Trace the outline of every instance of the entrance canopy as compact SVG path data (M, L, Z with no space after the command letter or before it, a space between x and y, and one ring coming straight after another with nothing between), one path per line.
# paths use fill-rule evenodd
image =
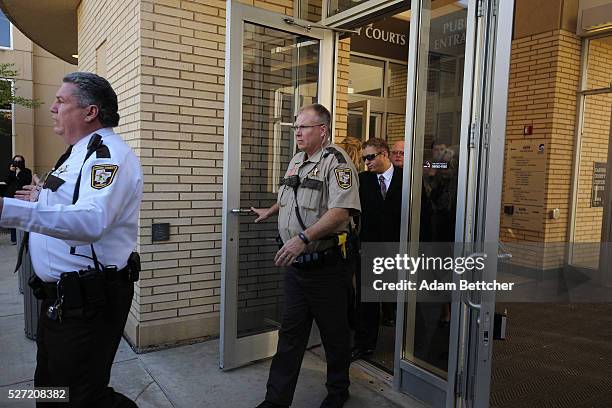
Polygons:
M72 64L77 64L78 60L74 57L78 52L77 18L76 11L79 0L0 0L0 7L11 23L35 43L61 59Z

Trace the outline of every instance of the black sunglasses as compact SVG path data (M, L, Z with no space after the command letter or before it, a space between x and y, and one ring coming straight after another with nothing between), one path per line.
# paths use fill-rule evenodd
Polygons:
M370 161L374 160L377 156L383 153L382 151L377 153L362 156L362 158L363 162Z

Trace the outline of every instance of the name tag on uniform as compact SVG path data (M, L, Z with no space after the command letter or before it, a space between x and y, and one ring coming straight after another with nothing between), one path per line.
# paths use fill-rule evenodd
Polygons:
M44 189L49 189L54 192L63 184L65 183L65 180L51 174L49 174L45 181L45 182L43 186Z

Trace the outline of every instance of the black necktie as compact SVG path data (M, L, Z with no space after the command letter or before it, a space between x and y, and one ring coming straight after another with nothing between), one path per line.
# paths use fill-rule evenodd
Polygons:
M28 246L29 238L29 231L24 232L22 240L20 244L17 261L14 273L18 271L22 263L23 259L23 255L25 251ZM67 160L71 153L73 145L70 145L66 151L59 158L52 171L58 168Z

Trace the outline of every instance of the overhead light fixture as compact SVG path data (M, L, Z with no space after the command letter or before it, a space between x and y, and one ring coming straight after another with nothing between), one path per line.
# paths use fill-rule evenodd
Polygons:
M77 54L72 54L71 56L76 59L80 58L79 57L79 55Z

